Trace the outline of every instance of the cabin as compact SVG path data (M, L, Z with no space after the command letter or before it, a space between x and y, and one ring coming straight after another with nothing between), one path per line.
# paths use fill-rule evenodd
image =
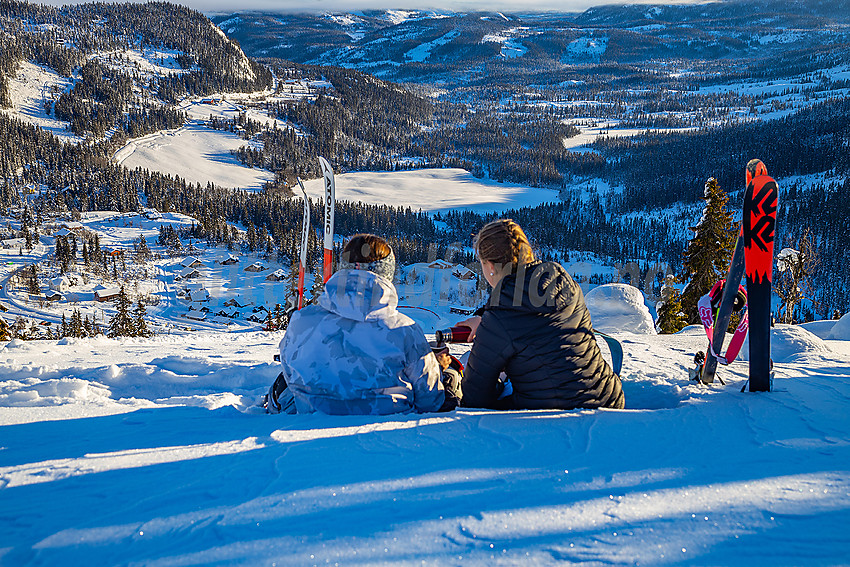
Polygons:
M185 279L192 279L200 277L201 273L197 269L193 267L186 267L179 273L176 279L184 280Z
M76 234L70 230L66 228L61 228L53 233L54 238L55 237L66 237Z
M449 269L453 267L453 264L443 259L439 259L427 265L428 268L435 269Z
M205 321L207 317L207 313L206 312L190 310L185 316L188 320L189 319L196 321Z
M239 258L238 257L231 254L228 257L220 261L219 264L224 265L233 265L239 262Z
M112 301L117 298L120 293L120 287L109 287L95 290L95 301L102 302Z
M277 282L286 279L287 275L282 269L279 269L274 272L267 275L265 279L268 281L272 281Z
M452 272L452 276L458 279L465 281L473 280L476 277L474 272L467 267L458 265Z
M64 228L75 233L79 233L84 230L84 226L80 222L72 221L69 221L61 223L60 228Z
M206 302L210 301L210 294L208 290L201 285L197 286L191 286L186 292L186 297L189 301L196 302Z
M247 303L243 304L237 299L235 298L231 298L223 303L224 308L225 307L234 307L240 309L245 307L248 305Z
M216 312L217 317L218 316L230 318L237 318L240 314L238 310L234 307L227 308L223 308Z
M194 268L200 267L204 265L203 262L196 258L191 256L184 259L180 264L185 268L193 267Z
M256 262L246 267L245 266L244 271L251 272L261 272L266 270L268 268L260 262Z
M71 285L69 279L63 276L51 279L48 283L50 291L51 290L62 293L66 292L70 289Z
M50 290L44 293L44 298L48 301L54 302L59 301L64 301L65 299L64 295L58 291L54 290Z

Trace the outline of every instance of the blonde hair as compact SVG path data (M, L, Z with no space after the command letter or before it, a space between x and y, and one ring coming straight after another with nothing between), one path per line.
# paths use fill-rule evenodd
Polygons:
M503 266L511 265L515 267L521 264L531 263L535 260L533 252L527 236L519 225L510 219L501 219L489 223L482 228L476 236L473 244L479 258Z

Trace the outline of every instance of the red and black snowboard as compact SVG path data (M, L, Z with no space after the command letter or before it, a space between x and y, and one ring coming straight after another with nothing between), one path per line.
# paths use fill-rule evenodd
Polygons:
M747 298L749 317L749 391L771 391L771 357L770 346L773 251L778 195L778 185L767 173L764 164L759 160L751 160L747 166L747 187L744 198L742 229L744 243Z

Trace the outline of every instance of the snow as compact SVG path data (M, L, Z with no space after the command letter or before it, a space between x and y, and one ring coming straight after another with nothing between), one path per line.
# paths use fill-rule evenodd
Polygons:
M777 255L776 261L777 265L777 271L782 272L791 268L795 263L799 261L800 252L794 249L785 247Z
M771 357L775 363L789 362L796 357L816 354L827 353L831 350L824 341L812 332L798 325L777 324L771 331ZM743 343L739 357L744 361L749 360L749 334Z
M850 312L839 319L832 327L829 335L829 339L850 341Z
M610 333L624 332L628 333L652 335L656 333L654 321L645 303L643 295L639 289L631 285L619 283L596 286L585 294L585 302L590 312L593 327L601 332Z
M455 38L459 36L460 32L456 30L453 30L429 42L423 43L408 51L404 55L405 59L415 62L424 62L431 56L431 51L435 48L449 43Z
M429 212L443 212L459 209L471 210L483 213L537 205L558 200L557 192L550 189L536 188L510 183L498 183L493 181L478 179L465 170L453 168L449 169L428 169L393 172L360 172L335 175L337 200L354 201L380 205L384 204ZM311 198L320 199L324 194L323 182L320 178L303 183Z
M695 130L695 128L627 128L619 126L620 120L606 120L598 121L594 119L582 118L584 119L566 119L562 123L575 125L580 131L578 135L562 139L563 146L567 149L576 152L580 152L598 139L608 137L612 138L640 136L649 133L660 134L664 133L683 132Z
M803 328L822 339L830 339L830 334L836 322L835 320L820 320L800 324L799 326Z
M176 130L162 131L132 140L113 156L114 161L131 169L139 167L172 175L176 175L190 182L205 184L211 181L218 186L254 190L260 190L265 182L273 181L274 174L266 170L245 167L230 151L251 144L234 133L212 130L197 123L191 123Z
M574 58L599 58L607 51L608 41L608 37L583 37L572 41L568 45L566 51L563 57L564 61Z
M8 86L13 108L1 111L29 123L55 135L65 142L79 143L82 139L68 131L69 123L58 120L52 115L46 114L43 103L47 100L55 101L61 93L70 91L74 84L74 80L61 76L52 69L25 61L22 61L16 74L9 76Z
M846 524L850 517L850 424L846 418L850 397L850 345L831 340L830 351L778 365L774 393L740 393L748 368L740 361L720 370L728 385L699 386L686 380L692 352L705 346L702 329L691 327L675 336L619 334L627 354L622 378L629 410L501 412L468 409L445 414L386 416L264 415L251 408L275 377L279 366L271 360L282 333L164 335L150 339L91 339L10 343L0 351L0 493L0 557L7 564L323 564L327 563L436 564L669 563L746 565L761 562L841 564L846 560Z
M521 57L526 54L528 50L519 39L511 36L519 30L513 29L497 34L488 34L483 37L481 43L497 43L501 44L500 56L510 59Z

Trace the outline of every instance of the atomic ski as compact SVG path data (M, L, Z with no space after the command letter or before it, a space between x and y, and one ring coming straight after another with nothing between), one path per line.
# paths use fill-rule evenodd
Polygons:
M744 238L745 260L750 327L749 332L749 391L771 391L771 364L770 343L773 248L778 197L778 187L776 182L769 176L763 163L759 160L751 160L747 166L748 183L744 199L742 233Z
M334 227L335 193L335 186L334 173L328 161L322 157L318 157L324 180L325 195L324 202L324 239L323 243L324 247L323 264L323 280L325 284L332 275L333 267Z
M307 255L307 250L310 227L310 202L300 178L297 179L302 192L303 200L303 211L302 234L300 254L300 261L298 283L298 298L297 309L301 309L303 305L304 289L304 280L306 271Z

